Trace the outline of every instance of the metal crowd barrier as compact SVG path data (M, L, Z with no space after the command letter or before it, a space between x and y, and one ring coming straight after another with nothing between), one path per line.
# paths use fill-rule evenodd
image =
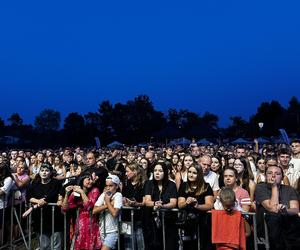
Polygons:
M54 215L55 211L55 207L58 205L55 203L48 203L44 206L51 206L51 233L52 237L50 237L51 241L51 249L54 249L54 231L55 217ZM66 213L63 213L64 218L64 222L63 235L63 245L62 243L64 250L68 249L67 248L67 243L66 239L67 235L66 216ZM29 229L28 233L29 233L28 247L27 249L31 250L32 248L32 239L31 235L32 235L31 229L32 217L32 213L30 213L29 216ZM39 238L43 233L43 207L39 207L41 208L35 208L41 210L40 217L40 227ZM39 239L38 239L39 241L41 240Z
M254 245L254 249L257 250L258 250L258 245L257 230L257 226L256 213L252 212L242 212L242 215L246 216L249 215L247 216L252 216L253 230ZM209 210L208 213L211 213Z
M32 248L32 213L30 213L27 219L28 243L27 243L25 234L24 234L19 218L21 218L21 206L20 210L19 217L14 206L13 198L11 204L10 217L10 233L9 242L5 245L3 245L4 236L5 216L5 211L7 208L3 207L2 222L2 236L0 249L5 249L14 248L13 235L13 216L15 216L26 249L31 250ZM135 250L136 248L135 242L134 227L135 224L134 217L135 212L141 208L137 207L128 207L124 206L122 210L130 211L131 222L126 221L131 227L131 239L132 249ZM176 212L178 217L182 210L176 209L159 209L158 211L161 215L162 223L163 249L166 249L165 214L167 212ZM244 212L241 214L245 215L252 216L253 227L254 245L254 249L258 250L257 225L256 217L256 213L250 212ZM54 231L55 215L54 217L55 207L58 205L55 203L49 203L45 206L51 206L51 223L52 235L54 235ZM67 230L66 213L63 213L64 218L63 237L63 242L64 250L68 249L67 248ZM269 245L267 225L264 219L265 235L265 248L270 249ZM198 248L199 250L201 245L200 232L200 224L198 224L197 231L197 242ZM43 207L36 209L41 209L40 226L40 236L43 232ZM183 243L181 231L182 229L178 228L179 238L179 249L181 249ZM121 250L120 241L121 232L120 227L121 223L125 221L119 220L119 230L118 249ZM54 249L54 237L51 237L51 248ZM77 216L78 218L78 211Z
M120 238L121 232L121 228L120 228L123 222L129 223L131 231L130 236L131 234L131 245L133 250L137 249L136 248L135 241L134 228L135 224L134 217L135 211L141 210L140 209L140 207L134 207L124 206L123 205L122 210L127 211L129 210L130 212L130 217L131 221L130 222L126 221L119 220L119 225L118 232L119 230L118 239L118 249L120 250L121 248L120 242L121 242Z
M162 220L162 227L163 245L163 249L165 250L166 248L166 242L165 221L165 213L168 212L176 212L178 217L180 215L179 214L182 210L174 208L175 209L161 209L157 210L160 214L161 212ZM244 215L252 216L253 229L254 247L255 250L258 250L257 230L257 226L256 213L252 212L242 212L242 215L246 216ZM134 215L135 211L139 209L138 207L126 207L126 206L121 209L124 210L130 210L131 214L131 219L130 223L131 227L131 237L132 249L135 250L135 246L134 227ZM201 224L198 224L197 229L197 243L198 249L201 249L200 225ZM183 240L181 239L182 235L181 233L181 229L179 227L178 231L179 235L179 249L181 249ZM120 220L119 225L119 234L118 245L118 249L121 250L120 241L120 226L123 221ZM266 241L266 249L269 249L268 239L267 232L266 223L264 222L265 223Z
M12 191L10 195L9 196L5 195L3 195L3 204L2 215L1 236L0 249L14 249L17 243L21 240L22 240L24 244L26 249L29 249L26 240L26 236L28 236L24 234L24 230L25 228L28 232L29 222L27 218L26 222L26 226L22 227L21 221L22 215L22 210L23 206L25 209L25 202L20 202L22 203L17 204L19 208L19 215L18 213L15 204L15 191ZM13 239L14 227L14 218L15 218L21 238ZM7 225L7 218L5 217L7 209L10 212L9 217L9 230L5 230ZM9 231L9 237L7 242L4 242L5 235L4 233L5 231Z

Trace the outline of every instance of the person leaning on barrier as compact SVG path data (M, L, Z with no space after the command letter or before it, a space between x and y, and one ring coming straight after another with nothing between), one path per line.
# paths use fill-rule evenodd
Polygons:
M153 179L145 183L145 203L146 207L144 216L146 228L145 229L145 244L146 249L162 249L163 239L161 238L162 234L161 214L158 210L165 209L171 209L176 207L177 203L177 192L175 183L169 180L168 169L164 162L158 161L154 167ZM175 225L176 215L174 212L165 212L165 234L168 236L165 238L166 248L164 249L178 249L177 242L177 229ZM153 212L155 212L155 216L153 216Z
M255 194L257 207L258 219L258 233L260 233L260 229L263 225L263 215L265 212L265 220L268 228L269 236L269 240L271 245L271 249L290 249L290 247L300 247L300 220L298 216L299 210L299 204L296 192L292 187L281 184L284 174L282 169L278 166L268 166L266 169L266 183L259 183L256 188Z
M47 205L47 203L56 203L61 206L62 202L62 188L61 183L57 180L53 178L53 169L50 165L46 164L42 164L39 173L29 186L28 197L27 197L35 209L33 211L33 228L35 232L39 233L40 237L40 250L46 250L51 249L51 240L53 237L54 243L54 250L58 250L62 249L62 237L61 237L63 229L63 216L61 212L61 208L59 206L55 206L54 215L55 222L54 225L54 235L52 235L52 207ZM40 223L42 223L42 232L40 231L41 227ZM41 219L41 211L42 213L42 222Z
M126 179L123 186L122 190L122 194L124 198L124 205L131 207L140 207L140 210L134 211L134 228L135 234L131 237L135 237L136 249L143 250L145 249L144 242L142 222L142 208L144 205L144 185L146 178L144 171L144 169L137 164L133 163L126 166ZM133 249L131 243L131 239L125 233L124 237L124 241L125 249ZM130 212L126 210L122 212L122 221L129 221L131 220L130 216Z
M214 196L212 189L209 184L204 181L203 172L202 168L196 164L192 164L188 169L187 178L187 182L183 182L179 188L178 197L178 207L185 210L188 216L184 217L186 225L183 226L184 230L184 234L189 241L184 242L184 249L197 249L197 233L199 221L199 215L205 216L205 212L213 208Z

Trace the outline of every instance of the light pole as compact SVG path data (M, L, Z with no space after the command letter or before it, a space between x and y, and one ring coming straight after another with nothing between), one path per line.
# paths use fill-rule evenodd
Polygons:
M258 123L259 129L260 135L262 130L262 129L264 125L264 123L262 122L260 122Z

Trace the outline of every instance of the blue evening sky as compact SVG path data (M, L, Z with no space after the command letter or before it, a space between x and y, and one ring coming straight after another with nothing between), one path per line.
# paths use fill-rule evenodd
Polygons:
M293 95L300 99L300 20L299 15L300 1L237 1L233 0L163 1L40 1L29 1L0 1L0 84L1 88L0 109L0 117L6 120L13 112L18 112L26 123L33 123L35 117L43 108L51 108L60 111L63 119L69 112L78 112L84 114L90 111L96 111L100 102L107 99L113 103L126 101L140 94L149 95L156 109L165 112L170 108L185 108L202 115L206 110L220 116L220 126L228 125L230 116L239 115L246 119L255 112L259 104L264 101L278 100L285 108Z

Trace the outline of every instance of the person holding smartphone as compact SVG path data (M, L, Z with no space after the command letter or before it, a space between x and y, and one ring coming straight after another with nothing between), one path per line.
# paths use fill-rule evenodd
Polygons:
M75 208L79 209L79 214L76 222L75 229L75 233L74 233L71 246L74 250L100 249L102 244L99 233L99 229L96 215L90 217L90 212L93 208L96 201L99 196L99 189L93 186L93 182L91 174L85 174L78 178L77 185L70 185L65 188L65 196L63 202L62 207L65 212L71 209Z
M119 214L123 204L123 200L122 195L119 191L120 180L118 176L114 175L109 175L106 179L106 185L104 191L100 196L96 202L93 210L93 214L97 214L100 213L100 232L103 243L101 250L107 250L114 249L116 245L118 238L118 230Z

